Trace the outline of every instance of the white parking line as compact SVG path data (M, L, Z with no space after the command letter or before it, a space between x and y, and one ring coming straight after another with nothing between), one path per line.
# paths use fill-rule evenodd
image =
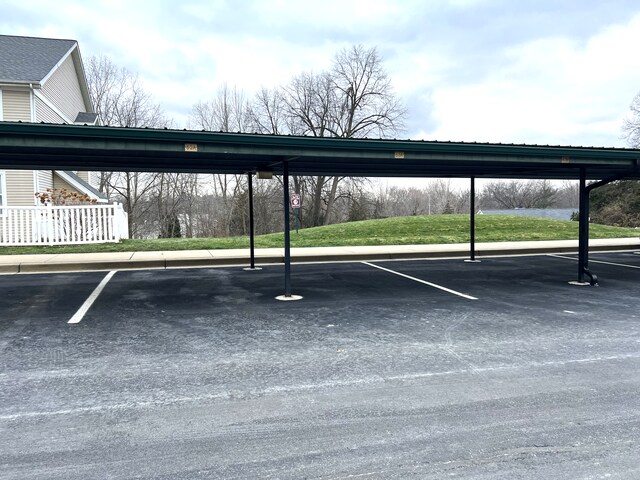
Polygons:
M106 285L117 271L110 271L103 279L100 283L96 288L79 309L68 322L70 324L74 324L79 323L92 305L98 297Z
M392 270L364 261L360 263L397 275L417 282L418 282L447 292L470 300L477 300L478 298L469 295L426 281Z
M601 261L589 259L589 263L596 263L623 267L635 269L640 269L640 266L637 266L617 263ZM548 256L565 259L577 261L579 259L574 257L569 257L555 254L548 254Z

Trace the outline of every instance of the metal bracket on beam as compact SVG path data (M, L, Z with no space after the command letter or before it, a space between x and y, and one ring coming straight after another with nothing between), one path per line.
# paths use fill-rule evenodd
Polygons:
M629 176L628 172L623 174L620 174L613 176L607 178L596 182L591 183L585 186L586 191L589 192L594 189L608 184L615 181L624 179Z

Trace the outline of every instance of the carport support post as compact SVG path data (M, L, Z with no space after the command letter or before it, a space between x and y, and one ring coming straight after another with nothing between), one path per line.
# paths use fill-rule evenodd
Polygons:
M253 186L252 175L250 172L248 175L248 184L249 206L249 224L250 246L250 268L255 270L255 250L254 227L254 216L253 193Z
M479 263L481 260L476 260L475 255L475 177L471 176L470 179L470 245L470 254L469 259L463 260L466 262Z
M470 260L475 262L475 177L472 176L470 179Z
M283 180L284 202L284 251L285 273L285 297L291 297L291 268L290 245L290 217L289 202L290 202L289 195L289 172L288 163L286 160L283 165Z
M588 252L589 230L589 192L586 187L586 172L585 168L581 168L580 172L579 189L579 246L578 269L578 283L585 283L585 274L588 270Z

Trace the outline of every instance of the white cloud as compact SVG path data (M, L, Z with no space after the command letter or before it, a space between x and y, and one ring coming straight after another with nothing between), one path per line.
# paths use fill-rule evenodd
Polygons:
M84 1L4 0L0 6L0 28L3 33L78 39L84 56L108 54L116 63L138 73L148 88L182 127L193 104L214 93L223 82L242 89L250 96L259 86L279 86L303 71L327 69L336 50L357 43L378 47L398 94L410 102L409 137L448 140L621 145L620 124L635 93L640 89L640 67L634 47L640 43L640 7L630 0L612 0L612 6L605 10L597 0L568 5L542 0L520 2L477 0L404 1L378 0L326 0L320 9L315 1L267 0L232 2L227 0L137 1L120 0Z
M601 145L606 146L621 145L620 126L633 96L640 87L640 63L633 61L636 47L640 42L640 15L636 15L626 24L609 28L595 35L583 44L564 38L546 38L514 46L508 50L501 66L481 82L454 87L443 85L436 89L433 98L436 118L440 125L429 137L445 140L472 140L481 141Z

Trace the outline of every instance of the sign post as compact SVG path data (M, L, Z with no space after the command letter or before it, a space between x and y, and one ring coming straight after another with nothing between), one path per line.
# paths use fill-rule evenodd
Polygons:
M301 206L301 195L298 193L292 193L290 199L291 208L294 210L295 228L296 226L296 234L298 234L299 226L299 210Z

